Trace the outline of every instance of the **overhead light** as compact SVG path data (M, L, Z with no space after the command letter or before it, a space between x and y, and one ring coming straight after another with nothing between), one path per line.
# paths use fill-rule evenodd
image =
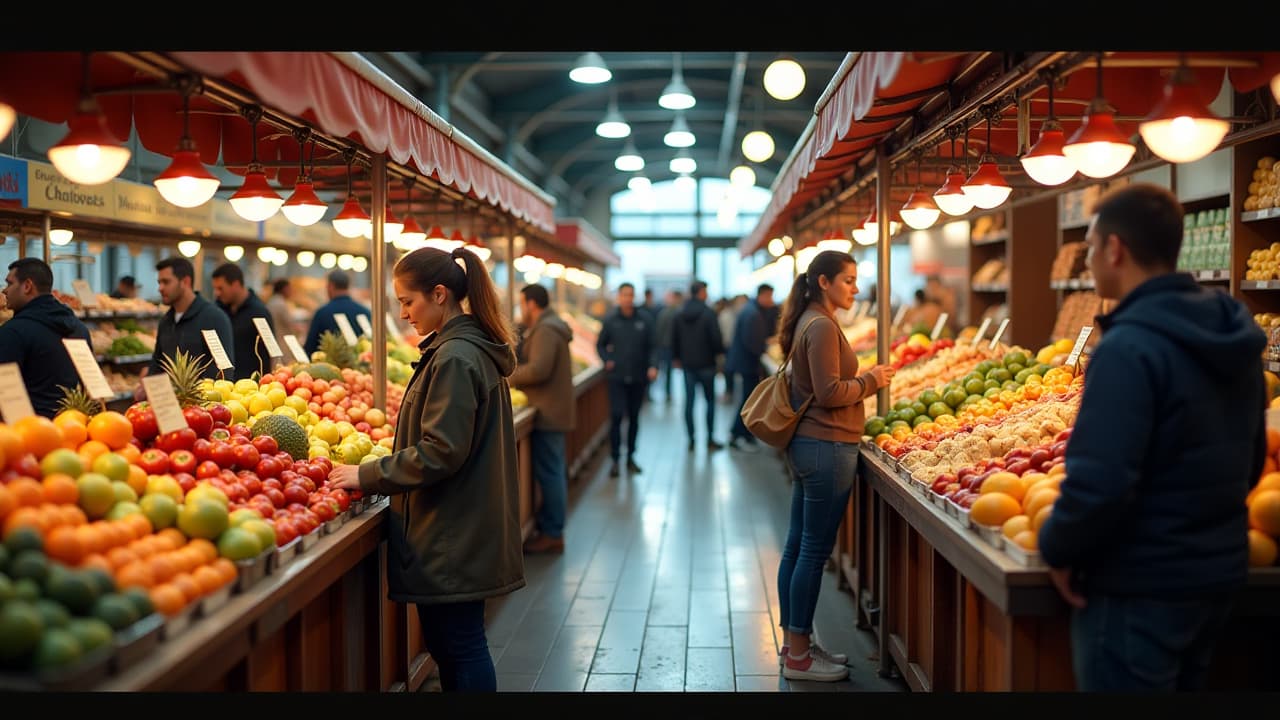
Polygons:
M697 189L697 181L690 175L686 173L681 173L673 181L673 187L681 192L695 192Z
M756 180L756 173L752 168L746 165L739 165L732 170L729 177L731 185L740 188L745 188L754 187Z
M393 242L400 234L404 227L404 223L397 219L392 212L389 203L386 207L384 218L384 228L383 239L384 243ZM372 239L373 235L372 223L370 222L367 228L361 230L363 235L366 239Z
M433 225L427 235L426 241L440 243L447 242L448 239L442 228L438 225Z
M963 185L966 179L964 175L955 168L950 168L945 182L934 194L934 201L941 210L952 216L964 215L973 209L973 200L963 189Z
M201 161L194 142L189 133L189 93L183 91L183 132L171 163L161 174L156 177L153 183L164 199L177 207L192 208L202 205L214 196L220 184L219 179L207 170Z
M681 57L679 53L674 54L672 79L664 89L659 99L659 105L664 108L672 110L682 110L691 108L696 104L696 100L688 86L684 82L681 65Z
M16 112L14 108L6 103L0 102L0 140L3 140L9 133L16 120Z
M792 58L786 57L781 57L771 62L764 72L763 81L764 87L769 94L777 100L786 101L792 100L802 92L805 86L805 74L802 66Z
M737 207L731 196L727 193L721 200L717 210L717 221L720 226L725 228L732 227L733 223L737 216Z
M320 266L325 269L331 269L336 265L337 257L333 252L328 252L321 254L318 261Z
M240 245L228 245L223 248L224 257L227 261L234 262L238 262L244 255L244 247Z
M543 270L543 274L552 279L558 279L564 276L565 265L558 263L548 263Z
M200 241L190 239L177 242L177 248L182 255L189 258L194 257L200 252L202 246Z
M469 241L464 241L463 248L473 253L483 262L487 262L491 256L492 252L488 247L480 243L478 237L474 237Z
M642 172L638 172L628 180L628 188L633 191L640 192L645 192L651 189L651 181Z
M628 137L631 132L631 128L619 111L617 104L616 90L612 95L605 117L596 127L596 132L599 136L612 139L618 139Z
M337 263L338 268L344 270L351 270L354 265L354 257L350 254L345 253L338 256Z
M682 148L669 162L669 168L670 172L680 174L696 172L697 164L687 150Z
M1049 108L1047 118L1042 126L1038 140L1032 148L1020 158L1020 162L1028 176L1038 183L1048 186L1060 185L1071 179L1076 174L1076 167L1063 151L1065 136L1061 126L1054 114L1054 89L1056 78L1050 76L1047 83Z
M332 220L332 225L337 232L344 237L355 238L362 235L366 226L370 225L370 218L363 210L359 202L354 195L349 195L342 209Z
M779 257L786 253L786 248L781 238L775 237L769 241L767 248L768 252L774 257Z
M664 135L664 142L667 146L681 148L693 146L696 140L682 112L677 112L674 120L669 131Z
M364 273L368 268L368 260L363 256L356 256L352 262L352 271L356 273Z
M612 74L606 66L602 57L596 52L587 52L580 56L575 62L569 73L571 80L583 84L598 84L606 82L612 78Z
M616 159L614 164L616 169L623 172L633 172L642 170L645 166L645 161L637 152L634 142L630 139L628 139L623 151Z
M426 233L420 226L412 215L405 219L403 228L396 239L392 241L397 248L410 250L415 249L420 246L426 239Z
M1136 146L1115 126L1114 111L1103 97L1102 82L1102 52L1097 55L1097 93L1080 127L1063 147L1064 152L1082 174L1095 178L1105 178L1116 174L1126 166L1136 151Z
M862 246L867 246L874 245L878 239L875 234L866 228L866 220L862 219L851 231L851 236L856 243Z
M74 234L72 230L63 228L55 228L50 230L48 238L50 243L55 246L63 246L68 244L72 241Z
M271 263L275 256L275 250L274 246L259 246L256 251L256 255L261 262L267 263Z
M755 130L746 134L742 140L741 149L745 157L749 160L756 163L763 163L773 156L775 149L775 143L771 136L763 130Z
M314 185L309 176L301 175L296 182L294 190L290 197L282 205L281 210L287 219L292 223L299 226L310 226L321 220L329 207L314 193Z
M308 250L298 251L295 259L298 265L305 268L310 267L316 262L316 254L312 251Z
M899 212L904 223L916 230L922 230L931 227L937 220L940 215L941 211L933 200L917 186Z
M1162 98L1139 125L1139 131L1144 141L1154 154L1171 163L1183 163L1192 162L1206 156L1216 148L1230 129L1230 123L1217 116L1199 97L1193 76L1183 57L1165 86Z
M863 229L872 238L872 242L865 244L873 244L878 238L878 227L877 212L874 204L869 214L863 221ZM891 216L889 224L889 234L891 237L897 235L902 225Z
M287 251L281 248L277 248L271 261L275 266L284 266L288 261L289 255Z
M975 207L983 209L992 209L1005 202L1013 190L997 168L994 157L990 152L992 117L987 115L987 138L986 149L977 170L964 184L962 189L973 201Z
M523 272L523 278L526 284L537 284L541 278L541 274L539 272L531 271Z
M282 207L284 200L271 187L266 178L263 166L256 162L250 164L248 171L244 177L244 183L230 199L230 203L234 211L245 220L252 222L264 221L270 218Z
M98 185L114 179L129 162L131 152L112 136L106 125L106 119L91 96L81 99L77 113L68 120L69 131L60 141L48 150L48 157L58 172L72 182L83 185Z

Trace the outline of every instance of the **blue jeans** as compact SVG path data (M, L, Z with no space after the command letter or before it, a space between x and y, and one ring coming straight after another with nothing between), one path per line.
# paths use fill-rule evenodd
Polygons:
M741 418L741 413L747 399L758 385L761 379L759 371L752 373L734 373L730 376L734 385L741 385L741 394L738 404L738 411L734 419L730 438L739 438L751 442L757 442L755 438L746 427ZM734 388L730 387L731 393Z
M660 347L658 350L659 364L659 372L661 373L664 393L664 398L669 401L671 397L672 351L670 347Z
M438 664L442 691L496 692L496 674L485 636L484 619L484 600L444 604L417 605L426 650Z
M541 533L556 538L563 537L567 503L567 478L565 433L534 429L531 433L532 467L534 477L541 491L542 499L537 514L537 525Z
M1087 692L1183 691L1203 689L1213 649L1228 620L1235 599L1229 596L1211 598L1173 599L1089 594L1086 608L1073 610L1071 622L1073 665L1077 688Z
M787 449L787 457L794 477L790 523L778 570L778 590L780 609L780 625L784 630L803 635L811 633L825 563L833 549L837 532L846 509L859 459L858 444L822 440L795 435Z
M705 414L708 443L714 439L714 420L715 410L714 393L715 379L717 372L715 366L706 368L683 370L685 388L684 417L690 444L694 441L696 435L694 425L693 415L694 393L695 386L701 385L706 408Z
M621 429L622 423L625 419L629 423L625 440L627 459L634 457L638 432L638 423L646 387L644 382L625 383L620 380L609 379L608 384L608 393L610 405L610 444L611 458L615 464L619 461L623 440Z

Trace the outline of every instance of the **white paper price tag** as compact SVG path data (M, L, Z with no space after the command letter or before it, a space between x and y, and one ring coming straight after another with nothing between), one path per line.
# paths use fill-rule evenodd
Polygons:
M93 291L88 282L82 279L77 279L72 281L73 289L80 301L81 305L85 308L95 308L99 306L97 296Z
M335 313L334 318L342 334L348 345L353 346L357 345L358 339L347 315L342 313Z
M294 356L296 362L303 363L310 362L307 354L295 335L291 334L284 335L285 342Z
M266 319L261 317L253 318L254 324L271 358L283 357L283 352L276 339Z
M0 412L3 416L5 422L11 425L21 419L35 414L17 363L0 364Z
M234 366L221 343L220 339L214 330L202 330L201 333L205 340L207 346L213 357L215 365L219 370L227 370Z
M989 350L994 350L997 346L1010 321L1007 317L1002 320L989 345Z
M1068 367L1075 367L1087 341L1093 330L1093 326L1083 326L1078 336L1075 344L1064 365Z
M87 393L94 399L109 399L114 397L116 393L112 391L88 343L82 339L74 338L66 338L62 340Z
M976 347L980 343L991 323L991 317L984 318L984 319L971 344L972 347Z
M903 303L899 308L893 320L892 324L893 328L899 326L902 322L908 309L907 303Z
M176 432L189 427L175 394L171 383L167 374L162 373L157 375L150 375L142 378L142 383L147 394L147 399L155 414L158 429L160 433Z
M374 333L369 318L361 313L356 316L357 324L360 328L362 333L372 339Z
M398 341L403 342L404 338L395 321L390 312L386 312L386 323L387 331Z
M948 313L942 313L939 317L931 333L931 340L937 340L941 333L949 317Z

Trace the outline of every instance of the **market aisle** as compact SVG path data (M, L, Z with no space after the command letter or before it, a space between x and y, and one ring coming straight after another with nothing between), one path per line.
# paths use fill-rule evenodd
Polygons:
M697 451L688 454L679 397L670 406L660 400L647 406L642 417L637 461L644 471L635 477L607 478L607 451L570 507L564 556L528 556L526 562L527 587L489 605L488 635L502 691L896 691L905 686L876 676L872 637L853 628L853 604L848 593L837 590L834 572L827 575L815 625L824 645L851 655L851 679L841 683L790 682L781 678L777 664L778 647L776 569L787 522L790 491L780 460L769 450L751 454L725 449L709 454L701 438ZM724 441L734 407L718 406L717 439Z

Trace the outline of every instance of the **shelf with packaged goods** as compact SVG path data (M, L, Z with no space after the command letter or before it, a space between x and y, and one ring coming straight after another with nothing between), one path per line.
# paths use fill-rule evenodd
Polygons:
M1050 287L1055 290L1091 290L1095 288L1094 281L1087 279L1074 278L1066 280L1050 280Z
M1280 280L1266 280L1262 281L1252 280L1242 280L1240 283L1240 290L1253 291L1280 290Z
M1273 219L1280 218L1280 207L1275 207L1253 211L1245 211L1240 214L1240 220L1243 222L1254 222Z

